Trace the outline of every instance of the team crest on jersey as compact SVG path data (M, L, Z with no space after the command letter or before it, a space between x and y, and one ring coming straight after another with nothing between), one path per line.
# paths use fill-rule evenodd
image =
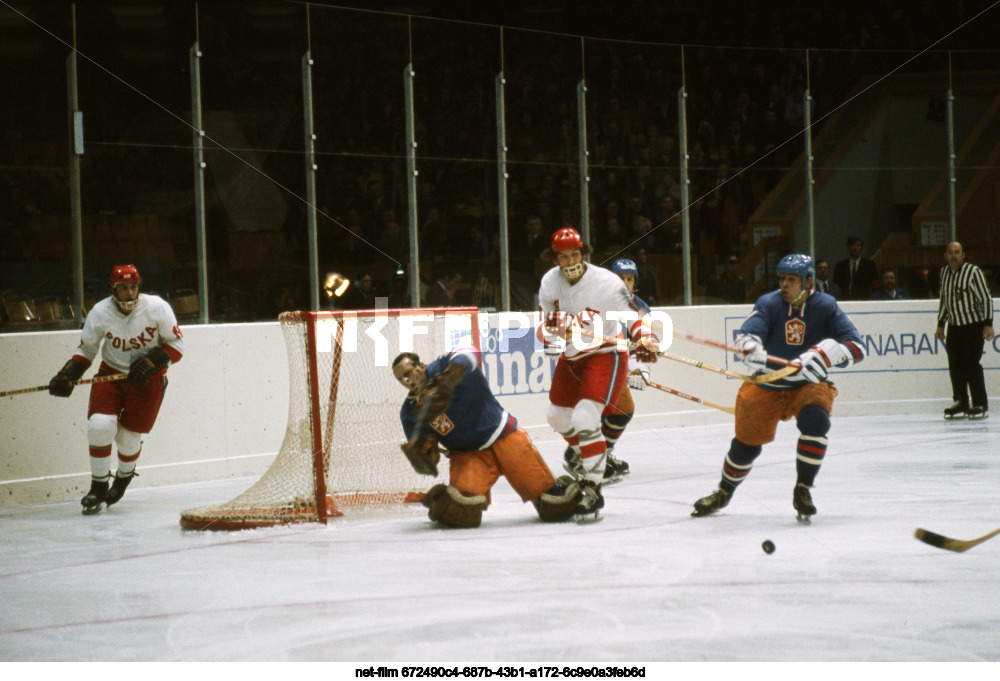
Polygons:
M792 319L786 322L785 327L786 344L791 345L802 345L804 340L805 328L805 323L800 319Z
M445 413L442 413L429 422L430 427L432 428L441 435L446 435L453 430L455 426L453 422L449 419Z

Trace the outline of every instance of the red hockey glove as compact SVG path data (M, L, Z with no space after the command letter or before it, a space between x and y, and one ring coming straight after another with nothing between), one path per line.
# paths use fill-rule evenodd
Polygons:
M657 362L659 350L659 339L652 333L642 335L638 341L634 349L634 353L637 360L644 363L649 364Z
M573 317L567 313L562 311L551 311L546 314L543 329L545 334L551 337L563 339L567 339L571 334L571 329Z

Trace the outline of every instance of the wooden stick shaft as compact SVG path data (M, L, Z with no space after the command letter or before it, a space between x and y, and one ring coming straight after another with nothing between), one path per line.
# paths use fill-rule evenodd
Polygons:
M649 386L667 393L710 407L735 415L735 408L713 403L675 389L670 388L661 384L651 381L642 376L643 381Z
M73 382L73 386L88 384L108 382L122 380L127 378L128 374L124 373L111 374L95 376L89 379L83 379ZM46 385L0 392L0 397L37 392L48 390L49 384L44 384Z
M723 349L741 355L746 354L737 347L718 341L699 337L674 330L673 336L693 342ZM798 368L800 365L798 362L775 356L768 355L767 360L772 363L784 366L793 366Z
M753 376L717 367L703 362L660 350L656 354L662 357L690 365L694 367L711 371L756 384L767 383L775 381L799 370L799 366L789 366L764 374ZM634 350L634 345L617 338L609 338L574 325L571 331L604 343L614 344L630 351Z

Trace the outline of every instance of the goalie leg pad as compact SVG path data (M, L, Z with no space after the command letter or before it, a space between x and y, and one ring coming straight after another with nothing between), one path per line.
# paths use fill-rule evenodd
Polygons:
M570 519L573 515L581 494L579 487L575 480L569 476L560 476L553 487L541 495L534 503L540 519L544 522L562 522Z
M480 526L483 511L486 505L486 497L481 495L473 496L465 496L457 489L449 485L435 485L425 498L423 503L429 507L428 519L449 527L462 528L474 528ZM437 494L428 503L428 499L436 490ZM444 486L444 490L437 489Z

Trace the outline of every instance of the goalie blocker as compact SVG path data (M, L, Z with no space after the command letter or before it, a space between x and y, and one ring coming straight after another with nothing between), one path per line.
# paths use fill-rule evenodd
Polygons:
M542 521L559 522L572 517L580 489L570 480L557 481L524 430L518 426L516 418L498 403L479 367L478 352L473 348L464 348L446 354L425 365L415 353L401 352L392 363L393 376L409 392L400 410L400 419L407 442L402 449L418 474L436 475L439 443L448 451L450 483L435 485L423 499L431 520L447 527L479 527L483 511L491 504L491 490L502 473L524 502L532 501Z

